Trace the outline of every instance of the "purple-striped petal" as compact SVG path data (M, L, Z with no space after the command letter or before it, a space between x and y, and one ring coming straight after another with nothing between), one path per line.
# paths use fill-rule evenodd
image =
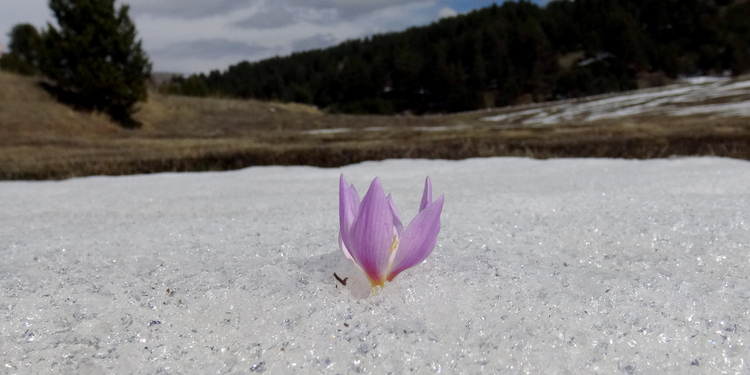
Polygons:
M361 200L353 184L349 184L348 189L344 189L347 200L348 198L349 207L351 208L354 215L353 216L355 219L358 210L361 203ZM344 186L348 183L344 178ZM340 190L342 187L340 185ZM341 176L343 177L343 173Z
M384 284L389 261L393 227L393 216L382 187L380 180L376 176L361 203L356 217L349 233L350 243L346 245L355 262L362 268L373 286Z
M338 238L340 248L344 254L346 258L352 262L356 265L356 262L349 251L345 244L344 244L342 236L340 232Z
M355 188L353 184L352 183L349 187L349 193L351 201L355 203L354 207L358 209L361 203L361 201L360 197Z
M399 239L403 236L404 230L403 224L399 217L395 204L392 199L391 194L388 194L387 198L386 198L393 216L393 225L395 229L395 233Z
M425 209L426 206L432 203L432 191L431 180L429 176L426 177L425 186L419 210L419 212L420 212Z
M421 211L409 224L406 229L397 249L390 268L387 278L389 281L396 277L399 273L424 261L432 253L437 241L437 236L440 230L440 215L442 211L445 196L441 195L435 202L427 205ZM426 184L426 191L430 186L428 177Z

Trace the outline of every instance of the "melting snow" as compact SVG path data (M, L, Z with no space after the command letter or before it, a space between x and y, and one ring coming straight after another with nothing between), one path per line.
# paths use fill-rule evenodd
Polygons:
M483 118L484 121L496 122L515 123L531 126L546 126L572 121L581 122L620 118L628 116L645 115L677 116L698 115L706 115L723 117L732 116L750 117L750 81L733 82L725 78L698 77L686 79L684 83L657 89L638 90L633 92L600 98L572 100L540 105L534 108L515 112L508 112ZM709 99L711 104L705 104Z

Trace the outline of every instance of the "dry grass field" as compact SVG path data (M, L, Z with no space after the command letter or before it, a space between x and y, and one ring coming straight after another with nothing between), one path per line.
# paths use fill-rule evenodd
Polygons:
M61 179L79 176L236 169L256 165L306 165L333 167L369 160L393 158L429 158L456 159L493 156L650 158L695 155L725 156L750 160L750 117L739 115L718 116L714 113L674 116L650 112L600 118L569 116L541 124L528 119L542 112L553 114L567 111L562 102L447 115L421 116L371 116L331 115L305 105L216 98L194 98L162 95L152 92L148 102L142 103L135 117L144 124L141 129L127 130L119 127L102 114L76 111L56 102L39 84L39 79L0 72L0 179ZM706 98L703 104L732 103L741 108L745 96L733 92L730 96ZM593 103L596 97L584 100L570 101L570 105Z

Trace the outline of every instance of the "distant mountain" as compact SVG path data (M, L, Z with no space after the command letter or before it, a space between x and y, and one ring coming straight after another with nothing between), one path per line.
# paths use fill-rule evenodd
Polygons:
M176 78L161 87L164 92L198 96L214 95L309 103L333 112L362 113L425 113L462 111L520 103L552 100L659 85L679 76L740 74L750 69L750 2L738 0L578 0L550 2L545 8L526 1L507 2L438 21L430 25L343 43L337 46L254 62L242 62L224 71Z

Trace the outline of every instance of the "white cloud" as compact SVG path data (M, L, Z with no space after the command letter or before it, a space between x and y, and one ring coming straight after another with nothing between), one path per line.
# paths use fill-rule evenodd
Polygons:
M282 10L257 2L253 8L239 9L225 15L215 15L197 19L169 18L150 14L135 17L136 24L144 41L144 45L153 61L155 71L170 71L188 73L217 69L224 70L230 65L245 60L253 61L278 55L286 55L296 51L328 47L346 40L394 30L404 29L415 24L426 24L434 19L434 13L428 10L436 4L432 1L420 1L378 9L351 19L340 19L339 13L328 9L285 6L286 15L279 15ZM194 41L215 41L222 40L217 46L202 44L216 53L215 59L209 60L197 54L190 58L176 59L176 53L185 53L200 46ZM281 20L278 25L260 22L258 16L274 11ZM293 23L283 17L293 18ZM252 47L246 49L240 45ZM230 55L233 49L236 53Z
M458 12L454 9L450 7L442 7L438 13L438 18L443 19L441 18L445 18L454 17L458 15Z
M302 51L325 48L334 45L338 42L337 38L331 34L317 34L310 37L297 40L292 43L292 49L295 51Z
M251 45L246 43L224 39L202 39L204 40L189 41L173 43L161 49L153 51L150 55L153 57L178 60L188 58L192 58L206 60L212 60L225 57L239 57L267 52L268 48L263 46Z
M234 23L233 25L240 28L251 29L257 29L278 28L288 26L298 21L298 19L293 12L284 5L280 3L274 3L274 6L268 7L240 21Z
M423 25L435 20L440 5L448 4L446 0L193 0L125 0L130 6L130 14L135 23L144 47L153 62L154 71L164 71L184 73L205 72L215 69L222 70L243 60L255 61L277 55L286 55L296 51L331 46L352 38L359 38L378 33L402 30L414 25ZM27 22L41 28L48 22L55 22L45 0L0 0L0 43L7 46L8 40L6 35L15 24ZM447 11L444 7L439 14L444 16ZM118 7L124 1L118 0Z
M238 9L244 9L256 7L259 0L128 0L126 1L117 1L121 4L129 4L131 9L131 16L137 16L146 14L154 16L176 18L186 18L190 19L201 18L208 16L221 15L227 14Z
M377 10L392 7L406 6L412 3L424 2L424 0L286 0L291 5L295 5L301 7L316 9L324 9L335 10L340 17L348 19L352 19Z

